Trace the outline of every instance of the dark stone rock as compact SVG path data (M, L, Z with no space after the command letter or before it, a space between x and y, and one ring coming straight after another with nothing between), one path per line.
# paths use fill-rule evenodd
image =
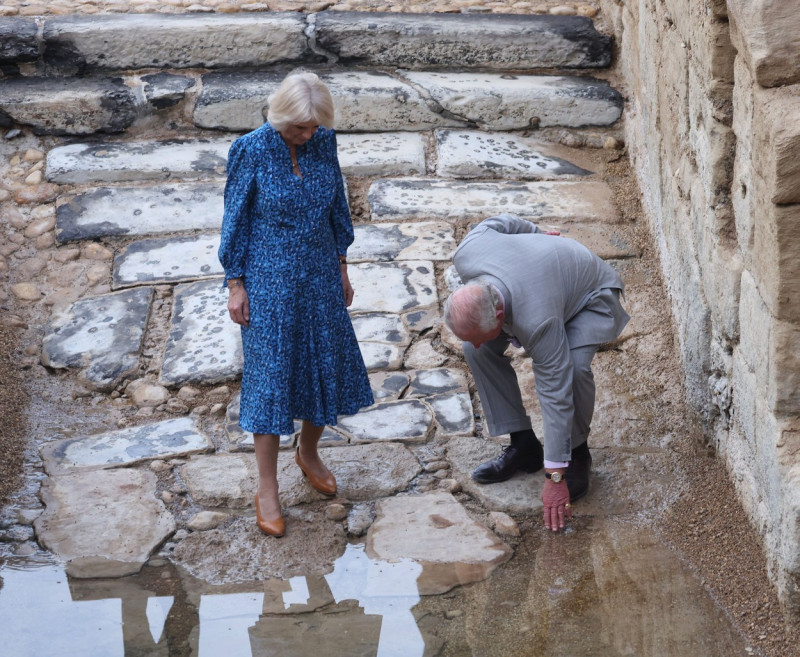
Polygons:
M4 64L36 61L39 56L39 46L37 36L38 29L36 23L32 20L21 18L1 18L0 23L0 64Z
M141 78L144 85L144 94L147 101L154 109L159 110L175 106L183 100L186 90L194 86L194 80L186 76L167 73L159 73L144 76Z

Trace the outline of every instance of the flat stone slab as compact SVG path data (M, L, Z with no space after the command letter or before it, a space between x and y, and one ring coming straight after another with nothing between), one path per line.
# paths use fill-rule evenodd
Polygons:
M620 222L620 218L614 204L612 191L606 183L588 181L570 182L467 182L409 178L377 180L370 187L368 197L373 221L387 221L483 219L500 211L516 215L537 222L563 222L588 221L610 223Z
M74 74L99 69L121 70L147 68L204 68L261 66L280 61L296 60L305 54L307 47L305 33L306 21L300 14L284 13L210 14L102 14L87 16L48 17L44 22L43 37L43 60L50 69Z
M453 227L445 222L427 222L423 222L400 224L396 223L362 224L354 227L355 239L348 251L348 261L367 261L431 260L438 261L449 260L456 247Z
M367 534L366 553L372 558L393 562L402 559L412 559L422 566L422 571L417 580L420 595L441 594L455 587L486 579L496 567L512 558L512 550L490 531L470 518L466 511L451 494L437 491L420 495L406 495L380 500L377 505L377 517Z
M438 302L438 298L433 263L426 261L404 261L395 263L363 263L348 267L349 277L355 291L354 301L350 307L351 313L371 312L405 313L415 310L434 307Z
M352 444L393 441L409 443L426 442L433 432L433 415L429 406L417 399L379 403L362 411L355 415L341 417L337 426L338 430L348 435Z
M14 122L31 127L35 134L46 135L86 135L96 133L118 133L128 128L136 118L136 101L133 91L119 78L82 79L78 78L47 78L26 77L15 79L4 79L0 89L0 114L7 114Z
M519 137L513 134L493 133L474 131L438 130L435 135L438 155L436 172L439 177L464 178L489 178L539 180L588 175L592 173L562 158L546 153L556 149L535 139Z
M405 130L425 130L437 127L460 126L461 122L444 116L431 109L426 101L414 87L387 74L376 72L358 72L354 71L319 75L330 89L336 105L336 127L341 132L375 132ZM285 75L276 73L256 72L214 72L203 76L203 89L195 105L194 120L197 127L233 131L253 130L264 123L268 107L268 98L275 90Z
M450 114L489 130L509 130L552 126L575 127L612 125L620 118L623 104L621 94L604 81L586 77L503 75L485 73L425 72L413 71L405 74L406 79Z
M239 426L241 393L238 391L226 408L226 415L225 432L231 444L231 451L253 450L254 445L254 437L252 432L245 431ZM295 441L295 434L300 430L301 426L300 422L295 421L294 432L289 435L279 435L279 445L280 449L289 449L294 447ZM326 427L321 438L321 441L328 437L329 429Z
M226 138L212 139L178 140L71 144L54 148L47 155L46 178L52 182L81 184L176 179L189 180L226 177L228 151L237 134ZM391 176L420 174L426 171L425 149L422 136L417 133L390 132L378 134L339 134L337 138L340 165L344 174L358 176Z
M223 182L209 183L189 183L143 187L102 187L72 196L61 197L56 212L56 235L60 242L108 237L152 235L185 231L207 231L220 229L224 212Z
M555 229L559 230L562 236L578 241L600 257L606 260L636 258L641 256L641 249L629 240L622 227L599 223L575 224L549 223L539 227L546 230Z
M228 151L233 140L233 137L225 139L210 139L79 144L70 144L54 148L47 153L46 178L52 182L78 184L157 180L163 180L174 177L186 180L225 176Z
M466 392L468 388L468 381L464 372L457 368L441 368L416 370L410 374L409 388L406 394L408 398L426 397L432 395L436 395L453 392Z
M33 522L39 544L67 563L67 573L74 578L122 577L138 572L151 554L177 528L172 515L157 497L157 480L154 473L143 469L116 469L49 477L42 483L41 494L46 510Z
M338 155L341 169L345 175L370 177L375 176L415 175L424 174L426 170L425 143L422 135L414 132L382 132L378 134L351 134L343 133L337 134ZM337 117L337 129L339 129L339 122Z
M166 386L178 385L189 382L208 384L217 383L234 378L241 373L243 362L240 328L230 319L227 309L227 291L223 288L221 278L176 286L173 293L174 298L170 332L167 341L159 382Z
M502 447L500 443L473 437L455 437L450 439L447 445L447 458L451 465L451 476L457 480L463 490L480 502L482 506L493 511L502 511L511 514L533 515L542 511L541 494L545 480L543 471L531 474L519 472L507 481L488 485L479 484L471 479L471 473L478 466L500 455ZM509 444L507 439L503 444Z
M425 398L432 407L436 421L442 433L447 436L464 435L474 435L475 431L474 413L470 397L467 392L450 392Z
M123 248L115 258L112 275L112 288L120 288L149 283L162 283L182 282L222 275L224 272L218 258L220 239L218 234L181 237L147 239L134 242Z
M355 315L352 319L353 325L365 365L368 371L383 370L399 370L402 366L405 349L411 340L410 332L400 316L392 313L370 313L361 315Z
M82 376L90 386L99 390L111 390L126 375L137 369L153 293L153 288L139 288L76 301L62 313L53 316L48 323L42 345L41 361L45 366L58 369L83 368Z
M38 32L38 27L35 20L29 18L5 17L0 22L0 64L7 65L13 65L18 63L36 61L39 55Z
M136 426L90 436L58 440L43 445L40 450L46 470L51 475L66 474L78 468L102 468L126 466L157 458L162 459L178 458L213 449L213 445L207 436L202 433L192 418L182 417L147 425Z
M563 67L570 68L607 67L611 60L610 37L599 35L590 18L527 15L489 14L481 16L480 20L465 14L403 14L326 11L316 16L316 44L338 56L340 62L418 68L441 67L445 68L522 69Z
M374 398L376 402L397 400L404 393L408 386L410 379L409 375L405 372L380 371L369 374L369 376Z

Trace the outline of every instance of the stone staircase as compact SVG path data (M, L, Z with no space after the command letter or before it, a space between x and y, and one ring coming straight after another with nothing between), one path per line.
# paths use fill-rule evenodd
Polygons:
M299 65L319 72L335 97L340 159L356 224L350 276L357 294L350 313L375 390L376 405L326 430L323 441L333 447L329 459L351 508L347 532L359 536L367 530L358 506L404 490L455 492L463 488L490 509L520 513L538 509L541 482L530 478L484 489L470 483L470 469L497 450L493 444L476 437L475 411L457 343L440 322L441 303L457 281L448 260L469 225L498 212L510 212L561 230L609 260L621 261L640 255L628 239L598 155L616 147L623 97L608 81L583 74L605 75L611 60L610 39L597 33L588 17L364 14L328 11L317 14L179 15L112 15L0 19L0 62L11 74L0 85L0 126L27 129L54 142L46 156L45 183L56 187L56 248L97 242L113 252L106 293L68 298L55 305L43 339L41 362L54 370L71 370L91 391L132 400L127 417L113 432L60 439L44 448L46 510L35 525L40 542L72 563L73 575L134 573L166 538L186 526L186 511L164 492L166 475L152 476L154 462L185 485L192 510L224 509L234 517L250 509L255 474L251 436L239 431L236 386L242 363L238 329L228 318L217 253L227 150L235 137L262 124L268 98L287 71ZM100 469L105 487L120 491L132 485L153 493L136 499L116 498L125 518L152 518L124 528L130 542L82 543L75 537L101 521L82 505L80 516L64 510L78 505ZM289 455L282 455L279 465L283 504L290 507L318 499L290 469ZM198 388L224 403L225 422L187 402ZM181 544L202 541L198 532L161 550L180 562ZM133 401L144 386L163 391L158 403ZM392 477L369 471L372 463L395 463ZM402 527L401 512L382 532ZM447 560L432 546L428 561ZM496 565L491 539L484 557Z

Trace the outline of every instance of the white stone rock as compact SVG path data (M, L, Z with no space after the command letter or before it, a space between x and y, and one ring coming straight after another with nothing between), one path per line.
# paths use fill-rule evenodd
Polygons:
M187 527L192 531L203 531L215 528L217 527L228 518L228 515L224 513L211 511L201 511L193 516L187 523Z

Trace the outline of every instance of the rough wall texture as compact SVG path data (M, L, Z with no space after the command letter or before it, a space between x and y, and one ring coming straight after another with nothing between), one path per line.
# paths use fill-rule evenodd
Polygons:
M687 395L725 460L753 522L761 533L774 579L789 612L800 617L800 83L800 14L784 0L614 0L604 0L603 9L617 38L620 65L630 90L627 120L628 144L669 285L684 364Z

